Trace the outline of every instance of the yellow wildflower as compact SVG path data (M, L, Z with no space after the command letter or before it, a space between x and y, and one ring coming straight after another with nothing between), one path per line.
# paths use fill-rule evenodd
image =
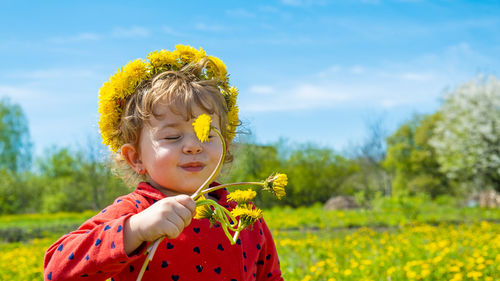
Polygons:
M184 64L192 62L201 57L203 57L204 51L202 50L199 51L192 47L187 45L175 45L176 49L173 53L177 55L180 59L183 65ZM201 52L203 54L198 54Z
M230 109L228 113L228 122L227 129L229 138L232 139L236 134L236 129L239 124L239 120L238 115L239 110L238 106L232 106L234 107Z
M235 217L239 217L243 225L246 227L254 224L256 220L260 219L262 216L262 210L261 210L257 208L253 209L251 205L244 204L246 205L240 205L235 208L231 211L231 214Z
M140 59L137 59L130 62L125 66L123 70L129 77L134 87L133 87L132 91L134 90L136 85L141 81L148 78L148 64L144 62L144 61Z
M227 197L228 201L233 201L237 203L238 204L245 204L251 201L256 196L256 192L251 189L249 189L245 191L243 190L237 190L233 192L230 193Z
M194 128L196 134L201 143L209 141L208 140L209 134L211 128L210 124L211 122L211 118L209 115L205 114L201 114L192 124Z
M482 274L484 273L476 271L472 271L472 272L467 273L467 277L471 278L475 280L476 280L484 275Z
M212 56L208 56L208 57L212 63L207 66L207 72L212 74L213 76L218 78L222 80L226 77L227 73L226 67L224 63L219 58Z
M276 173L278 174L272 175L267 178L264 184L264 189L265 189L273 193L278 199L282 199L286 194L284 187L287 185L288 181L287 176L284 174Z
M386 271L388 276L391 276L396 270L397 269L393 266L391 266L391 267L386 270L388 271Z
M237 88L238 87L232 86L229 89L229 90L227 102L228 107L231 108L235 106L236 104L236 100L239 93L239 92Z
M221 221L221 214L219 213L215 210L211 208L209 204L203 204L205 205L197 206L196 209L196 213L194 217L196 219L209 219L210 225L211 226L215 225L218 221ZM197 200L197 202L204 200L206 200L204 196L202 194Z
M202 205L196 207L196 213L194 217L195 219L199 219L208 218L212 217L213 209L212 211L209 205ZM197 202L201 201L206 200L205 196L203 195L202 195L196 200Z
M149 53L147 57L150 62L151 66L155 69L166 66L170 65L172 66L176 66L178 60L177 56L173 53L165 50L159 50L161 51L156 51Z

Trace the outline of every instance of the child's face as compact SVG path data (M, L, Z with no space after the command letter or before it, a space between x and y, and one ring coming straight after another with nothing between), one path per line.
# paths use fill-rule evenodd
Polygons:
M167 195L171 195L179 193L186 194L192 194L207 180L216 167L221 154L222 144L217 134L211 131L209 141L201 144L195 133L192 124L194 119L186 121L184 116L173 113L168 106L160 105L155 108L155 113L160 114L158 118L152 118L148 124L142 127L138 148L140 160L147 173L145 173L150 184ZM212 115L212 125L219 129L219 119L216 115ZM196 106L193 111L195 116L206 113Z

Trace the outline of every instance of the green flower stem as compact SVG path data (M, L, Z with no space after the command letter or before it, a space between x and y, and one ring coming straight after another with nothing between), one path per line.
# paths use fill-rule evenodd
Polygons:
M231 214L231 212L221 206L221 210L226 213L225 217L224 215L225 221L229 229L233 231L237 231L237 228L232 227L235 225L236 225L236 221L237 221L235 217ZM231 219L232 223L228 221Z
M191 196L192 199L195 200L201 195L200 193L213 181L218 174L221 168L225 158L226 152L226 143L223 136L222 135L219 130L214 127L211 126L211 130L212 129L216 132L220 139L222 143L222 153L217 166L210 176Z
M235 231L234 236L232 238L233 243L232 244L236 243L237 240L240 232L244 227L242 227L242 224L241 219L238 223L237 231Z
M221 216L224 220L225 221L220 223L222 224L226 224L229 230L234 231L232 232L237 231L237 228L234 228L234 225L236 225L236 223L232 223L228 221L231 220L232 222L236 222L237 221L235 217L225 208L224 208L219 204L213 200L209 199L204 199L206 200L202 200L196 201L196 205L197 207L205 205L209 205L220 211L224 213L225 214Z
M148 253L148 254L144 262L136 281L140 281L147 267L148 263L152 260L155 253L158 247L158 246L165 237L165 236L158 238L155 242L146 249L146 253Z
M205 200L200 200L196 201L196 207L202 206L205 205L213 205L217 204L217 205L219 204L215 201L211 199L203 199Z
M228 225L225 223L220 222L222 228L225 234L230 241L232 246L234 243L232 239L232 235L230 234L228 229ZM222 206L221 208L219 204L219 206L220 208L218 208L220 213L221 210L219 209L222 208ZM224 214L223 215L225 218Z
M223 188L236 186L251 185L255 185L264 186L264 183L262 182L240 182L236 183L233 183L223 184L206 189L202 190L200 194L201 195L207 194L216 190Z

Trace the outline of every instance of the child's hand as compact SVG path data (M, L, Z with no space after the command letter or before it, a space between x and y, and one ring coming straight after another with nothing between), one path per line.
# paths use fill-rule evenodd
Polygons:
M162 199L143 211L132 216L125 222L125 229L124 237L125 251L129 254L132 252L144 242L151 242L163 236L172 239L178 237L185 227L189 225L194 215L196 207L195 201L186 195L178 195Z

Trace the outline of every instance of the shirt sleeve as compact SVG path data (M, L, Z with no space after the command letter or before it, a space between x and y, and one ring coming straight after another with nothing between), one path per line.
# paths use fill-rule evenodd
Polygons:
M114 203L103 210L98 214L87 221L77 230L65 235L55 242L46 252L44 262L44 280L77 280L82 279L89 280L105 280L121 271L125 269L129 263L143 256L142 254L127 255L124 249L124 242L123 238L124 228L124 222L130 217L140 211L140 201L129 195L118 199Z
M271 233L264 220L262 218L262 228L261 230L264 237L264 242L262 243L262 247L259 253L259 257L257 263L258 265L257 280L276 281L282 281L284 280L281 273L279 259L273 238Z

